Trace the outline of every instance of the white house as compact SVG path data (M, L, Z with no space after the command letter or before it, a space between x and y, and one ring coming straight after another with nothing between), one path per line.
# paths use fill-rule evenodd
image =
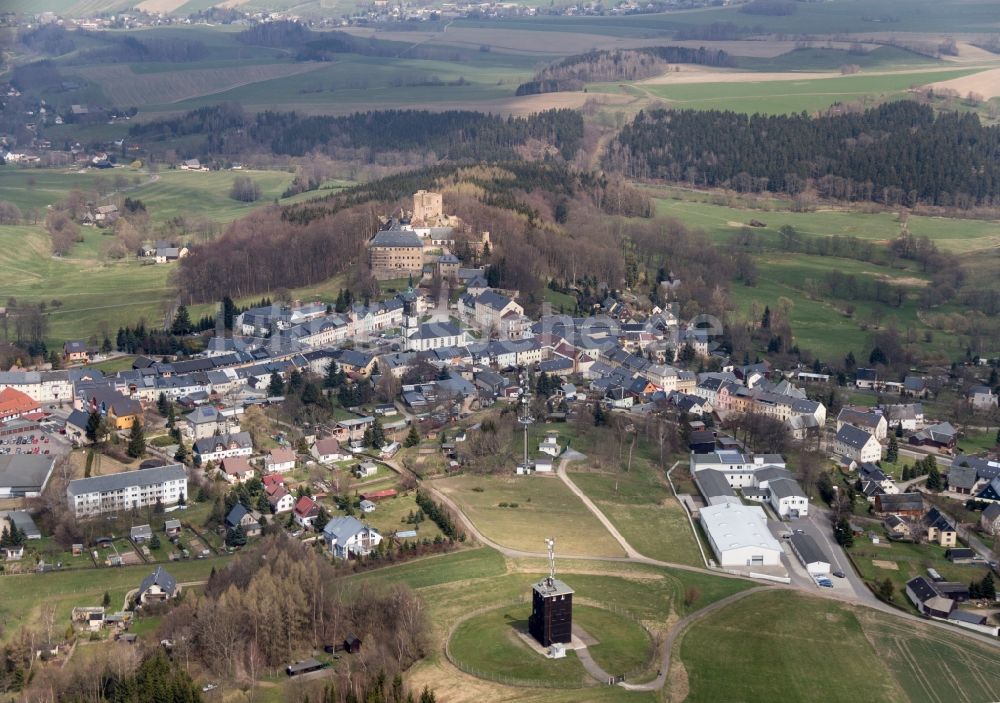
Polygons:
M808 515L808 499L796 480L789 478L778 478L768 481L768 489L770 493L770 505L781 518L794 518Z
M876 440L883 441L887 438L888 423L882 412L877 410L859 410L851 408L843 408L838 415L836 428L838 432L846 423L864 430L875 436Z
M254 478L256 474L255 470L250 465L245 456L225 457L221 463L220 473L225 480L231 484L237 484L246 482Z
M381 536L375 529L350 516L332 518L323 529L323 539L335 557L343 559L360 556L365 556L378 547L382 540Z
M157 569L144 579L137 592L137 599L141 604L172 599L177 596L181 589L175 578L168 573L163 567L157 567Z
M882 449L881 445L874 435L864 430L849 424L844 424L836 434L833 444L833 453L860 463L881 461L882 456Z
M291 511L295 506L295 500L293 495L281 484L265 486L265 492L269 503L274 513L282 513Z
M268 473L281 473L294 470L296 462L296 457L295 452L291 448L279 447L270 450L268 455L265 459L265 468Z
M351 458L350 454L342 451L339 441L331 436L317 440L314 444L311 451L312 456L321 464L329 464L334 462L347 460Z
M232 434L209 437L195 441L194 446L194 452L203 465L211 460L217 462L228 457L250 457L253 452L252 436L247 432L238 432Z
M723 503L702 508L699 512L701 523L718 562L722 567L743 567L778 566L781 562L782 548L767 527L767 516L762 508L755 506L747 506L734 503Z
M302 496L295 504L293 511L293 518L295 523L305 528L312 528L320 512L320 507L310 496Z

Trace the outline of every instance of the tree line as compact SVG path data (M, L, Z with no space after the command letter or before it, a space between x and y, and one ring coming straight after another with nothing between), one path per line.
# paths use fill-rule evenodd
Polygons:
M630 177L689 182L699 186L731 188L739 192L780 192L795 196L810 188L827 198L911 206L920 203L944 206L994 205L1000 202L1000 126L983 126L975 113L934 113L933 108L910 101L895 101L858 113L811 118L804 114L779 115L741 114L726 111L654 110L641 113L616 136L605 159L606 166Z
M505 117L470 111L433 112L416 110L392 110L358 113L339 117L302 115L292 112L245 113L239 105L225 104L193 110L181 116L131 125L129 135L149 141L163 141L189 135L203 135L205 141L192 149L195 155L203 156L239 154L250 149L264 149L275 154L300 157L313 152L370 162L376 154L394 152L433 153L440 159L455 161L491 161L517 159L516 148L532 140L541 140L557 148L565 159L571 159L582 145L584 120L578 111L565 109L548 110L525 117Z
M515 94L521 95L578 90L587 82L633 80L639 80L665 72L671 64L693 64L731 67L736 65L735 59L725 51L700 48L696 49L676 46L663 46L633 49L593 50L583 54L572 56L539 70L531 81L519 85Z

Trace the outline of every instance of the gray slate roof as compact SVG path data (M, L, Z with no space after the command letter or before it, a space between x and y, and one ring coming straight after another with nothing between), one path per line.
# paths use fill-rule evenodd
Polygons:
M176 593L177 584L176 579L171 575L162 567L159 567L142 581L139 590L140 595L146 592L151 586L156 585L172 597Z
M184 466L180 464L172 464L167 466L123 472L115 474L73 480L69 484L67 491L68 495L73 496L96 492L107 492L135 486L149 486L166 481L182 479L187 476Z

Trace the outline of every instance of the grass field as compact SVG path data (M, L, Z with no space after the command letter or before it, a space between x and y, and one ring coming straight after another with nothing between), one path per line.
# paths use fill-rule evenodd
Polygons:
M889 46L883 46L861 54L855 54L846 49L818 47L796 49L775 57L741 57L738 61L739 68L757 71L837 71L843 64L854 64L865 70L877 69L882 70L907 67L934 66L942 65L942 61L920 54Z
M459 503L478 529L491 539L508 547L528 551L543 551L545 537L554 537L561 552L567 554L597 556L621 556L624 552L600 523L557 477L536 475L527 477L501 476L461 476L435 482L435 487L444 492ZM518 507L499 507L500 503L516 503Z
M548 659L531 650L528 645L520 640L518 632L527 632L527 622L531 609L530 604L519 604L514 606L494 610L472 618L458 626L449 645L453 655L463 666L503 680L508 678L535 685L562 688L578 687L594 683L586 673L574 652L567 652L566 658L558 660Z
M114 607L121 607L127 592L137 587L153 567L146 565L119 568L81 569L41 574L14 575L2 577L3 598L0 598L0 617L6 625L5 636L11 636L21 624L36 623L43 607L54 607L56 612L56 633L62 633L69 620L71 608L80 605L99 605L104 592L109 592ZM220 558L171 563L168 570L180 583L206 579L213 567L220 568L226 561Z
M902 691L880 662L879 654L868 640L856 617L849 609L831 602L778 591L753 595L695 624L683 634L680 646L681 661L686 669L690 690L687 701L769 701L779 697L786 700L810 700L820 690L824 701L899 700Z
M870 98L903 97L911 87L963 76L975 72L968 70L950 70L867 75L863 74L787 81L775 81L662 85L642 84L642 89L652 96L667 100L671 107L684 108L730 110L747 113L776 114L822 110L837 102L845 103Z
M980 701L995 700L1000 692L1000 672L996 650L971 641L957 632L953 634L923 625L902 622L871 611L862 611L858 616L866 635L880 655L881 662L897 680L899 685L912 701Z
M895 212L867 213L845 209L824 209L802 213L790 212L790 202L779 198L762 201L770 207L764 210L706 202L711 196L667 187L647 189L653 197L657 214L672 217L690 226L702 229L717 243L728 243L751 218L765 222L766 227L754 228L754 233L765 242L776 242L780 227L791 226L804 236L850 236L875 242L884 242L898 236L900 229ZM993 221L911 215L906 226L916 236L928 236L942 249L958 254L996 248L1000 243L1000 222Z

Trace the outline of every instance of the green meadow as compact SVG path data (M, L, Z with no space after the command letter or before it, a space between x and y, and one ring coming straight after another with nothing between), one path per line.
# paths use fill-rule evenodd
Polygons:
M673 107L682 108L730 110L747 113L776 114L822 110L837 102L845 103L866 99L902 98L913 87L968 75L977 71L966 69L962 70L932 71L870 75L861 74L798 80L746 81L723 83L681 84L673 85L641 84L641 88L651 96L666 100Z

